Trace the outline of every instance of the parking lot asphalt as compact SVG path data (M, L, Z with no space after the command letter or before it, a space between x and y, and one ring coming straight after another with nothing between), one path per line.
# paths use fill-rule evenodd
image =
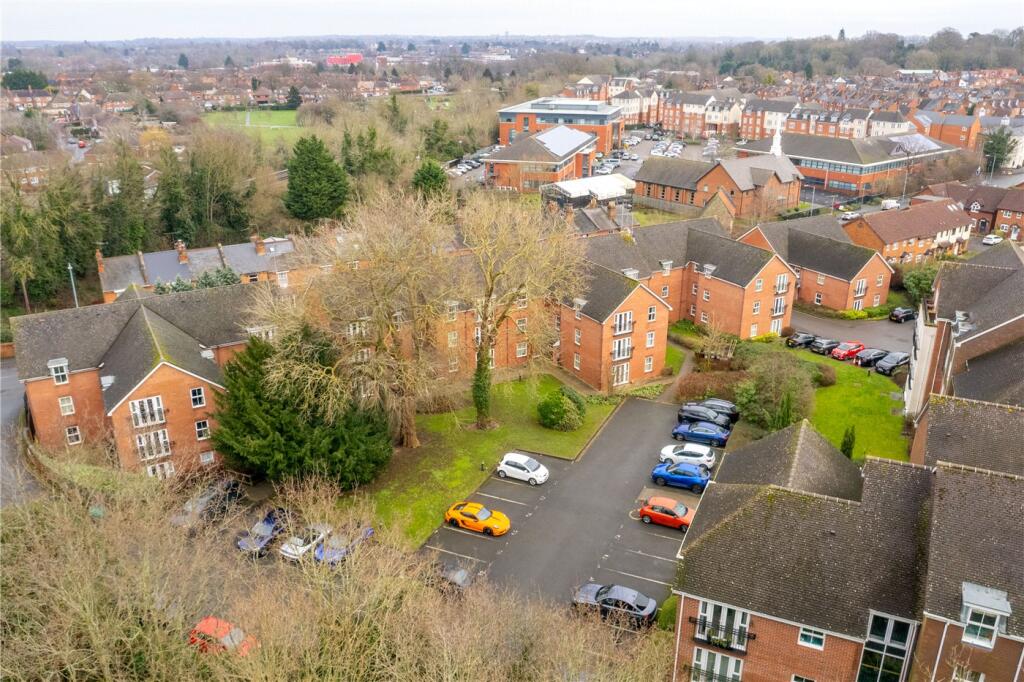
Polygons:
M900 324L886 320L840 320L820 317L793 310L791 324L795 330L804 331L840 341L860 341L868 347L894 351L910 352L912 348L915 323L910 321Z
M636 518L637 501L657 492L695 507L700 496L670 488L654 488L649 478L662 447L673 442L670 435L677 410L675 406L630 398L620 407L580 458L573 462L533 455L552 472L549 481L538 487L491 476L469 499L508 514L513 528L506 536L492 538L444 525L439 517L439 526L424 545L424 551L438 553L438 560L463 565L480 575L523 592L567 603L575 587L589 581L627 585L662 602L667 596L676 571L676 555L684 533L664 527L645 525Z

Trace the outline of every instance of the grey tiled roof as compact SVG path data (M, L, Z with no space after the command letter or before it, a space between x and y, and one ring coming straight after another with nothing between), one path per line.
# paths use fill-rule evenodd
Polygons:
M842 163L862 165L906 160L905 154L899 150L901 138L920 138L925 137L915 133L856 139L836 138L823 136L783 133L781 139L784 155L791 157L816 159ZM772 138L766 138L750 142L743 148L745 151L768 154L772 145ZM934 153L950 153L957 151L955 147L926 137L935 146Z
M687 255L689 260L704 265L715 265L714 277L742 286L749 284L754 278L774 256L772 252L736 241L726 237L695 229L688 238Z
M886 245L913 238L932 237L942 232L971 225L974 220L951 199L936 201L912 205L906 209L868 213L861 218Z
M693 160L652 157L645 160L634 178L637 182L643 182L677 188L692 190L696 190L698 181L714 167L714 163Z
M860 500L862 483L861 470L814 429L806 419L726 454L715 473L715 483L773 485L794 490L853 500Z
M792 229L789 223L795 221L782 221L759 225L762 231L775 251L789 264L809 269L850 282L853 278L876 254L874 250L844 241L840 241L797 229Z
M1024 432L1024 409L970 399L932 394L927 409L925 464L934 466L938 461L1024 476L1024 450L1021 446L1021 436Z
M1024 314L1021 304L1024 299L1024 267L1010 268L979 265L968 262L942 262L936 280L936 309L938 317L949 320L954 320L958 311L967 312L970 327L958 335L957 340L961 343L994 327Z
M1021 572L1024 562L1024 478L1016 476L940 463L935 474L935 502L932 514L930 539L928 543L928 571L923 607L928 613L961 622L963 582L968 582L987 588L1006 592L1012 612L1007 621L1006 634L1017 637L1024 636L1024 583Z
M842 228L840 221L833 215L825 213L814 216L762 224L762 226L780 224L791 230L798 230L835 240L846 242L851 242L850 238Z
M1009 239L989 248L970 259L969 263L975 265L985 265L998 267L1019 268L1024 267L1024 249Z
M989 401L1006 405L1024 406L1024 337L1016 341L969 360L965 369L952 377L954 394L961 397ZM1024 446L1019 446L1023 453ZM1018 436L1024 433L1019 431Z
M742 158L724 159L719 163L733 180L741 191L748 191L765 184L774 173L783 184L800 180L803 176L788 158L769 155Z
M685 266L688 261L687 242L690 232L702 231L725 236L720 225L715 219L697 219L650 226L634 229L632 237L622 234L613 234L587 238L586 243L586 257L590 260L612 270L637 269L643 278L662 268L661 261L673 261L673 267Z
M593 263L586 263L586 275L588 284L582 297L586 302L581 311L585 315L599 322L604 322L625 300L639 285L638 281L629 278L617 272Z

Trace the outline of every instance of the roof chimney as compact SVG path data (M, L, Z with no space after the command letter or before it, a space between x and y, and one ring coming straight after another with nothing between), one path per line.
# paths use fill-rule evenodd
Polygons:
M568 203L565 210L565 218L568 223L574 224L575 216L575 210L572 204Z
M99 249L96 249L95 254L95 258L97 265L97 269L98 273L103 274L105 271L104 261L102 253Z
M617 209L617 205L615 201L609 201L606 206L608 218L614 223L616 219Z
M265 244L258 234L253 234L250 239L254 246L257 255L261 256L265 255Z
M149 285L150 281L148 275L148 271L142 251L137 251L136 254L139 265L139 269L143 279L144 285Z
M177 240L175 243L175 247L177 251L178 257L178 262L183 264L189 261L188 255L185 243L181 240Z

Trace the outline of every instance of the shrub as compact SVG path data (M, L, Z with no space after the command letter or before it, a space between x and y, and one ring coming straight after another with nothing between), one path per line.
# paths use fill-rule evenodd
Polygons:
M654 384L647 385L628 391L627 395L644 399L653 400L660 396L664 389L664 385Z
M692 400L700 400L711 397L717 397L735 402L735 387L748 377L747 372L737 371L715 371L707 372L692 373L682 377L678 382L676 398L681 402Z
M587 411L586 402L581 394L570 386L564 385L560 388L561 393L575 405L582 419L585 416Z
M657 615L657 624L660 629L668 631L674 630L679 603L679 597L675 594L671 594L662 604Z
M868 313L864 310L849 309L841 311L840 315L842 319L849 320L858 320L867 319Z
M856 440L856 429L854 425L850 425L845 429L840 448L840 451L848 458L852 459Z
M788 337L794 334L796 330L791 326L783 327L781 334L782 337Z
M820 387L825 387L835 385L836 381L836 373L835 369L832 365L824 363L816 363L816 371L813 379L815 384Z
M540 424L546 428L562 431L570 431L578 429L582 424L582 417L574 402L560 391L552 391L538 405L538 419Z
M671 366L664 366L661 372L661 376L668 377L672 377L675 373L675 368Z
M769 332L758 336L752 337L749 340L756 343L771 343L780 338L779 335L773 332Z
M885 304L887 305L874 306L866 308L863 311L868 319L887 317L896 306L891 304Z
M814 400L813 373L803 361L791 354L774 352L762 354L754 360L749 371L750 376L736 387L736 404L748 420L760 426L771 429L782 428L810 414Z

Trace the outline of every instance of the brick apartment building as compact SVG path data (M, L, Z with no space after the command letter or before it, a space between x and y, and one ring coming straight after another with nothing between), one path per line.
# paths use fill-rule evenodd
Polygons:
M203 273L228 268L238 274L242 283L273 281L283 288L300 284L308 275L306 266L302 265L293 241L288 238L273 237L261 238L254 235L247 243L190 249L180 240L173 249L105 258L97 251L96 256L98 272L105 302L113 302L125 291L134 286L144 291L152 291L156 283L171 284L178 278L193 284Z
M976 232L980 234L996 233L1015 242L1024 239L1022 232L1024 225L1024 188L1015 187L1007 188L984 185L976 185L972 186L957 182L948 182L928 186L923 192L913 199L913 203L922 203L938 197L946 197L957 201L976 222Z
M907 416L915 420L920 419L932 394L949 395L978 400L1019 405L1024 404L1024 378L1020 372L1024 343L1024 260L1020 247L1010 242L1004 242L967 261L942 263L935 281L932 299L924 303L916 323L908 379L904 389L904 401Z
M787 158L768 155L736 159L726 159L713 163L709 162L655 157L646 160L636 175L635 202L667 210L685 206L704 207L720 192L728 198L735 218L748 219L771 216L799 205L802 175Z
M978 148L981 131L980 117L955 114L948 114L932 111L917 111L912 118L912 123L919 132L947 144L964 149L973 150Z
M821 215L807 218L760 224L741 236L738 241L774 251L797 273L796 284L797 299L804 303L839 310L857 310L886 304L893 270L877 251L851 243L833 216Z
M868 213L844 224L843 229L854 243L878 251L889 263L896 264L920 263L945 254L958 254L965 251L975 221L963 210L958 203L950 199L939 200L912 205L905 209Z
M849 196L865 196L885 193L893 182L902 183L907 172L920 172L925 164L944 158L958 151L955 147L927 138L917 133L856 139L800 134L783 133L781 137L782 153L790 159L804 177L804 184ZM772 154L772 139L762 139L749 142L739 150L740 156Z
M692 92L666 92L661 94L657 119L664 129L684 137L696 139L706 138L712 135L737 135L742 119L741 95L736 89L721 89L723 90Z
M673 591L679 598L673 680L748 682L794 682L851 681L863 682L1015 680L1024 648L1020 615L1024 600L1018 573L1022 559L1020 497L1024 490L1021 474L959 464L956 452L935 451L935 465L925 466L868 457L861 471L804 421L726 454L705 493L680 550L679 580Z
M498 113L499 127L499 143L506 146L522 135L527 135L562 125L587 133L593 133L597 138L597 151L607 155L612 149L619 146L624 125L620 108L601 102L584 99L553 97L544 97L501 109Z
M798 102L785 100L757 100L749 100L743 108L739 133L739 137L748 140L756 140L772 137L776 130L784 129L789 116L798 106Z
M769 251L732 240L724 234L716 219L699 219L638 228L626 239L621 233L586 238L587 259L612 271L620 273L643 284L670 306L669 322L685 319L698 324L714 324L726 332L745 338L771 333L779 334L790 322L794 292L795 273L782 259Z
M484 179L489 187L509 188L522 192L535 192L543 185L590 176L593 167L597 141L596 135L561 125L524 137L520 136L508 146L494 153L486 159Z
M614 93L610 92L613 78L610 74L592 74L583 76L576 83L565 86L561 94L562 97L569 98L590 100L600 102L607 102Z

